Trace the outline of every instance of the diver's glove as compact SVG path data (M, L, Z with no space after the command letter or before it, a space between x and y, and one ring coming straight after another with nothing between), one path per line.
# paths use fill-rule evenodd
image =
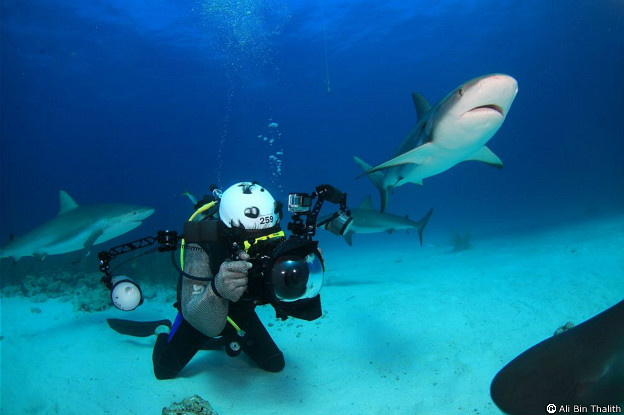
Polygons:
M222 263L219 271L211 283L212 291L218 296L229 300L233 302L237 302L247 289L248 277L248 271L253 265L247 261L250 257L247 253L242 252L238 255L241 260L235 261L231 260L227 260Z

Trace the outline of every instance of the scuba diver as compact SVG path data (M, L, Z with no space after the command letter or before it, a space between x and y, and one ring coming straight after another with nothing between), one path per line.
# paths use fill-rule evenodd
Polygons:
M201 347L206 342L218 336L235 339L240 330L244 331L243 340L237 345L232 345L234 353L239 346L260 368L272 372L280 372L285 364L283 355L255 313L253 302L239 302L248 286L248 274L252 264L248 252L240 251L237 259L229 259L227 240L209 244L190 244L202 250L190 249L185 251L184 268L190 275L215 276L210 282L193 280L181 275L179 313L169 335L162 333L158 335L153 354L154 373L158 379L167 379L175 377ZM260 237L265 237L267 241L283 235L279 223L282 214L280 206L267 190L257 184L241 182L232 186L223 192L219 205L219 220L228 228L239 228L251 242ZM237 327L232 324L226 326L228 315Z
M310 321L322 316L319 291L322 285L324 265L317 241L311 240L316 228L322 226L336 234L345 234L352 221L346 202L346 195L329 185L318 186L312 195L297 193L289 195L289 210L294 215L287 228L293 233L288 239L281 228L282 207L265 188L255 182L240 182L223 191L213 191L214 196L197 203L199 207L185 225L181 247L176 307L178 314L173 324L167 320L149 322L109 319L108 324L119 333L141 336L157 335L152 357L156 379L174 379L199 350L224 349L232 357L244 352L260 369L279 373L285 366L284 356L254 311L257 305L272 304L278 318L292 317ZM120 309L130 311L142 303L140 288L126 277L112 277L109 271L110 260L119 254L158 242L160 252L178 249L177 233L160 230L158 238L146 238L99 253L100 268L105 274L103 281L111 290L112 302ZM319 225L315 222L324 200L340 204L340 210ZM318 196L318 200L311 210L312 200Z

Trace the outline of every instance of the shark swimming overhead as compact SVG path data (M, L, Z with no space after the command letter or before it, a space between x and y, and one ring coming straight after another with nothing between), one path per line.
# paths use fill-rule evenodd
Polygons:
M80 206L62 189L59 193L60 201L60 211L56 217L22 236L14 239L5 246L0 249L0 258L13 257L16 261L25 256L41 256L61 254L81 250L99 244L126 233L137 227L154 212L154 208L122 204L107 204Z
M445 171L463 161L469 160L480 161L499 168L503 165L500 159L485 145L499 129L506 117L518 90L517 82L514 78L503 74L493 74L479 77L462 84L434 106L419 94L413 92L412 96L418 117L418 123L406 136L392 159L373 167L357 157L354 158L381 193L381 212L385 210L388 200L388 190L407 183L422 184L422 180Z
M358 233L369 233L392 232L396 230L408 230L413 229L417 230L422 246L422 234L431 216L433 209L431 209L423 218L418 221L412 221L406 215L405 217L388 213L381 213L372 206L370 196L367 196L361 204L355 209L351 209L352 224L344 235L345 240L351 247L353 234Z

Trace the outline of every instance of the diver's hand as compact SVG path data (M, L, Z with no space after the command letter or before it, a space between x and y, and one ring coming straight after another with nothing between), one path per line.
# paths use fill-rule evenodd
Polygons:
M216 287L216 294L233 302L237 302L246 290L248 281L248 271L252 266L251 262L246 261L250 258L248 254L242 251L239 255L240 260L236 261L231 260L227 260L222 263L219 271L214 280L213 291Z

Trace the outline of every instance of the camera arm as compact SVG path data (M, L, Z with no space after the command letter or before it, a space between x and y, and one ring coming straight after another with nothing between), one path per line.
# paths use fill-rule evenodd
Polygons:
M316 191L319 195L319 199L323 199L335 204L339 204L342 208L346 208L346 193L342 192L333 186L328 184L323 184L316 187Z
M99 269L106 275L102 277L101 281L106 287L111 288L112 275L110 273L110 264L113 259L120 255L138 250L159 243L157 249L159 252L172 251L177 248L179 237L177 231L158 231L156 237L150 236L126 243L113 247L106 251L99 252L98 256L100 264Z
M315 188L316 191L309 195L310 199L317 198L314 206L310 211L302 212L295 212L292 217L292 221L288 225L288 229L292 231L294 236L310 239L315 235L317 228L326 224L334 220L340 216L350 217L350 211L346 204L347 194L342 192L333 186L328 184L322 184ZM326 201L340 205L340 210L327 219L317 224L317 219L323 204ZM305 225L300 216L306 216Z

